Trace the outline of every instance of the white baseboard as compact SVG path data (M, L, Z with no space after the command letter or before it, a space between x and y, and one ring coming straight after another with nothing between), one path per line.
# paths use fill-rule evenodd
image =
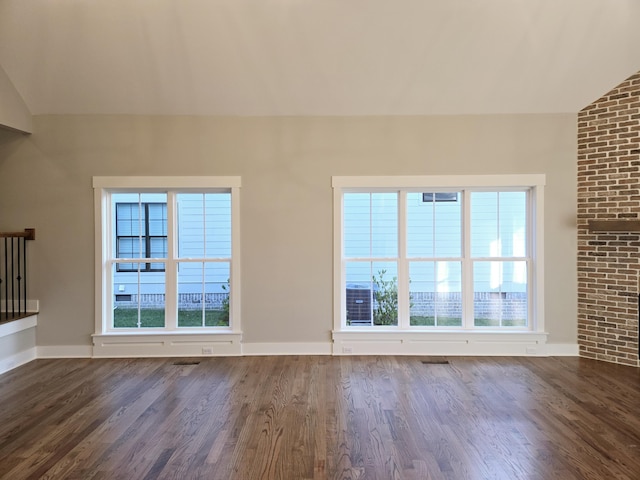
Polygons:
M35 347L33 347L10 356L5 358L0 359L0 374L2 374L27 363L31 362L37 358L37 351Z
M246 343L242 344L242 355L250 356L265 355L332 355L332 344L328 342L302 343L295 343Z
M546 345L547 349L548 356L572 356L579 357L579 348L578 344L557 344L551 343Z

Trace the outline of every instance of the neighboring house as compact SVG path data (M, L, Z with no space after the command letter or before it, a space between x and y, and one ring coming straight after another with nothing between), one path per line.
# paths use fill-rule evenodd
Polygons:
M163 309L165 304L165 266L169 245L168 233L177 227L175 234L177 255L182 261L178 263L178 310L202 310L203 298L209 310L221 310L228 301L229 261L223 261L231 256L231 203L230 194L221 193L209 194L178 194L175 207L177 212L175 226L169 224L167 214L167 196L163 193L119 193L112 195L112 218L114 258L118 259L113 274L114 309L146 308L151 309ZM213 262L205 261L211 259L224 260Z

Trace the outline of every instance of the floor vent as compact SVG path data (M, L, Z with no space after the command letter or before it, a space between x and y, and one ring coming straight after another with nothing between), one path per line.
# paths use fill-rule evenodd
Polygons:
M172 364L178 366L182 366L199 365L200 363L200 361L177 361Z
M442 358L434 357L433 358L429 358L425 359L422 360L421 363L427 365L445 365L449 364L449 362L446 358Z

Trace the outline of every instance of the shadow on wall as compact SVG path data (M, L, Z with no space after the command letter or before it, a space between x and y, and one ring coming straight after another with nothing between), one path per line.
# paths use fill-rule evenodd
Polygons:
M5 127L0 124L0 165L15 151L16 151L20 144L27 140L27 134L14 130Z

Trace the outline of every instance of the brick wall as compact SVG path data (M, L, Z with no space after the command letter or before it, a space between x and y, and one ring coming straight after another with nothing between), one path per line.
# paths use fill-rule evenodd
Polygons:
M581 356L638 367L638 304L640 261L640 232L624 231L589 231L588 220L640 219L640 71L578 113L578 341Z

